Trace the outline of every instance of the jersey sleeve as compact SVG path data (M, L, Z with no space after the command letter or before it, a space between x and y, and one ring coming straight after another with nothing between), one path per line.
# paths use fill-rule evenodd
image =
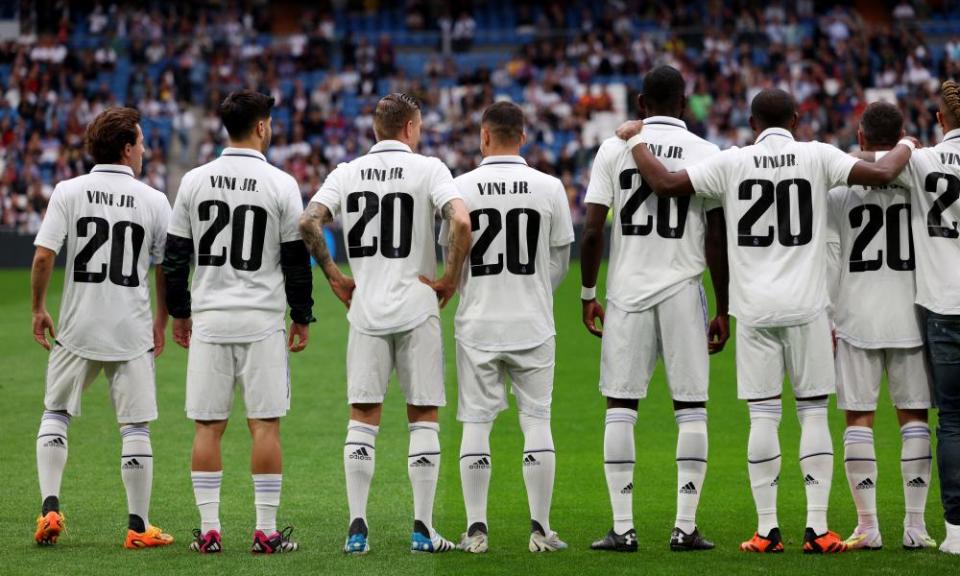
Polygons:
M823 167L826 180L826 187L828 190L840 186L845 186L848 182L849 175L853 167L859 160L828 144L818 143Z
M192 178L188 172L181 181L176 199L173 208L168 229L169 234L185 238L192 238L190 211L191 198L192 194Z
M843 216L842 211L843 199L846 188L836 188L829 191L827 202L828 211L827 216L827 229L826 240L827 244L840 244L841 240L840 231L841 220Z
M595 157L591 170L589 182L584 201L586 203L591 203L610 207L613 203L616 187L613 176L611 163L614 157L609 144L605 141L600 147Z
M34 242L35 246L47 248L58 254L67 236L68 228L67 208L63 197L64 193L59 184L52 194L43 220Z
M429 193L432 201L436 209L440 209L451 200L463 198L455 186L453 178L448 167L437 159L432 159L431 173L429 183Z
M552 246L564 246L570 244L574 241L574 233L571 214L565 188L561 182L557 180L556 187L557 191L554 195L553 217L551 221L550 242Z
M286 184L283 189L283 195L280 202L280 243L295 241L301 239L301 235L299 229L299 220L303 210L303 203L298 184L295 179L291 178L285 178Z
M159 198L157 204L156 216L154 225L153 240L150 250L150 254L152 261L155 265L162 263L164 258L167 231L169 226L172 212L171 208L165 194L158 192Z
M732 151L728 150L714 155L702 162L686 168L687 173L696 194L708 199L713 199L721 202L726 190L726 177L728 168L730 164Z
M310 202L316 202L327 207L333 217L339 213L341 203L342 193L340 181L340 177L343 171L343 164L341 164L327 176L320 188L312 198Z

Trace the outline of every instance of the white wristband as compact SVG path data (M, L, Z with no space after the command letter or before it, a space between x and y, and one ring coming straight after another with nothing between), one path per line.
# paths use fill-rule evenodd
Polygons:
M581 286L581 299L587 301L596 299L596 287L589 287Z
M627 144L628 150L631 150L638 145L641 144L641 134L643 133L638 133L627 140Z
M908 147L911 151L915 151L916 147L913 141L907 138L902 138L904 139L899 140L897 144L900 145L904 145Z

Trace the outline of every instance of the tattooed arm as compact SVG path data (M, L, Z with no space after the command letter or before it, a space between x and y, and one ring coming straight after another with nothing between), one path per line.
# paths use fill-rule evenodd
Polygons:
M441 308L443 308L456 291L459 284L464 261L470 248L471 240L471 227L470 218L465 205L461 199L456 198L447 202L442 209L442 218L446 220L450 230L444 276L434 281L421 275L420 280L432 287L437 294Z
M334 219L330 211L325 205L318 202L310 202L300 218L299 228L302 238L310 253L317 262L330 284L335 296L349 308L355 286L353 279L343 274L330 255L324 235L323 227Z

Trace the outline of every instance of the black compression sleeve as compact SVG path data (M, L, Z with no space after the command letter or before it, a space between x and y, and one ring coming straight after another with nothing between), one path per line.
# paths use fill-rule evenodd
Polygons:
M286 297L291 311L290 315L293 322L303 325L316 321L312 313L313 300L312 295L312 272L310 264L310 255L302 240L281 243L281 268L284 276Z
M166 280L166 301L169 314L175 318L183 319L191 317L191 297L188 284L189 278L190 266L193 256L193 243L191 239L168 234L162 267Z

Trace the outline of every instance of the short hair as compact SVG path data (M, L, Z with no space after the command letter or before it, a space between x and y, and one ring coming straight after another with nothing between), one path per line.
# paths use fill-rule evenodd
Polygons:
M413 96L403 93L391 93L380 99L374 112L374 130L379 139L391 139L397 137L403 129L416 115L420 109L420 104Z
M886 102L874 102L867 107L861 117L860 126L865 142L871 146L894 145L899 141L904 121L903 115L897 106Z
M792 95L780 89L770 88L763 90L755 96L751 104L751 115L765 127L776 127L787 128L797 111L797 105Z
M670 66L662 65L651 70L643 78L643 96L647 107L662 111L682 106L686 85L682 74L676 69Z
M125 107L113 107L101 112L87 127L85 137L85 143L87 151L97 164L113 164L121 162L126 144L136 146L138 137L138 131L137 126L141 117L139 111L133 108Z
M221 120L231 139L240 140L250 135L254 129L258 121L269 119L275 102L274 98L258 92L246 89L232 92L221 103L218 110Z
M480 122L493 136L496 141L502 143L519 143L524 132L524 115L522 110L517 104L507 101L501 101L493 104L484 111Z

